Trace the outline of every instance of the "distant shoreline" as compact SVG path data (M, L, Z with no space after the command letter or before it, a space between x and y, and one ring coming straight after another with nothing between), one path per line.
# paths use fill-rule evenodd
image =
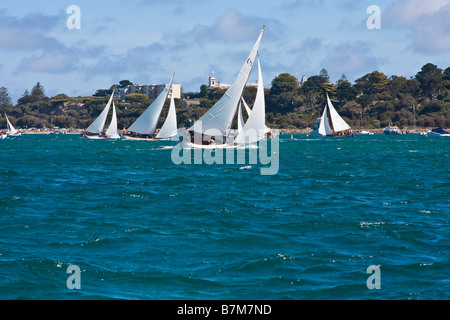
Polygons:
M307 129L279 129L280 134L309 134L311 130L310 128L305 128ZM352 129L352 131L356 134L360 133L364 131L375 134L384 134L384 132L383 132L385 128L378 128L376 129ZM430 132L431 128L407 128L403 129L399 129L404 133L410 133L414 132L425 133Z
M37 135L66 134L70 134L74 135L79 134L81 135L84 131L84 129L49 129L45 130L27 129L23 129L20 131L24 134ZM299 134L306 134L304 135L310 134L311 128L306 128L304 129L278 129L280 134L284 135ZM375 134L383 134L384 128L379 128L375 129L353 129L353 133L357 134L363 131ZM404 133L410 133L414 132L425 133L430 132L431 128L406 128L400 130Z

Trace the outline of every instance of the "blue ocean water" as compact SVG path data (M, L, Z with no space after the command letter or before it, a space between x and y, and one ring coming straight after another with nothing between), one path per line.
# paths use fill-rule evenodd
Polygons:
M174 165L171 159L172 142L114 141L92 141L73 135L26 135L0 141L0 299L352 299L448 299L450 295L449 223L450 203L450 146L448 138L414 135L390 136L379 135L348 138L313 138L303 135L281 136L279 143L279 170L277 175L261 175L259 164ZM81 290L69 290L67 268L72 265L79 266ZM369 290L367 267L378 265L380 289Z

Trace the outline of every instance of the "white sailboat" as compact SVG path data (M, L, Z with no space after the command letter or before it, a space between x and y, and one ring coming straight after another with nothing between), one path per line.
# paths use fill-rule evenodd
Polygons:
M117 118L115 105L113 100L112 102L112 110L113 110L111 122L109 127L106 132L106 139L120 139L121 137L118 132L117 125Z
M402 132L397 126L393 126L390 124L389 126L385 127L385 129L383 131L384 134L391 135L398 135L402 134Z
M249 107L247 103L245 101L243 97L242 98L242 102L244 106L248 117L250 117L252 111ZM271 129L265 125L265 131L268 137L271 137L276 133ZM264 94L264 88L263 83L260 87L259 85L257 90L263 94ZM265 106L264 108L264 119L265 117ZM261 84L262 82L262 77L261 79ZM265 105L265 102L264 103Z
M239 129L238 136L234 138L230 136L232 123L238 109L245 86L248 80L257 54L264 29L263 28L247 59L243 65L234 82L217 103L188 129L182 139L181 146L185 148L199 148L204 149L227 148L236 148L238 144L246 142L260 138L258 130L260 126L261 117L265 117L264 110L264 96L263 92L257 98L253 109L246 123L242 126L243 120L238 120ZM243 116L239 110L238 117ZM258 85L262 87L262 79Z
M8 136L20 136L21 134L11 123L6 114L5 112L5 116L7 123L7 129L8 127L6 134Z
M154 101L128 129L126 135L126 139L133 140L156 140L167 139L177 135L177 124L175 106L172 94L169 111L165 122L158 134L156 132L156 128L165 102L169 94L174 77L174 74L170 81Z
M165 122L156 136L156 139L169 139L178 135L177 123L176 110L173 94L171 94L169 111L168 112Z
M239 104L238 114L238 118L237 122L238 128L237 132L238 134L242 132L243 129L245 124L242 111L242 103Z
M321 119L320 117L320 122L319 126L318 133L323 136L329 136L333 137L338 136L352 136L353 134L351 128L340 116L335 109L327 93L327 105L326 103ZM328 111L330 115L330 119L328 119Z
M83 135L84 138L95 139L120 139L120 135L118 134L117 127L117 121L116 110L115 105L113 100L115 91L114 89L107 104L100 115L94 121L85 131ZM113 111L110 125L105 133L104 130L106 120L112 104Z
M245 124L234 141L234 143L240 146L252 144L262 140L267 137L268 128L265 124L265 105L264 88L262 75L260 63L258 58L258 85L257 92L253 108Z

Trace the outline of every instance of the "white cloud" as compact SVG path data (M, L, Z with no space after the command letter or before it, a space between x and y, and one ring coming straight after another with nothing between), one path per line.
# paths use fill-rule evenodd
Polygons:
M230 9L216 19L212 25L196 25L192 30L187 33L187 35L191 34L195 41L205 42L206 41L221 41L225 40L238 41L244 41L254 39L259 29L263 27L263 25L269 22L259 17L245 16L235 9ZM272 18L270 22L274 22Z
M430 18L444 10L450 5L450 0L434 0L430 1L416 0L400 0L388 8L388 14L395 18L396 23L400 25L411 27L415 26L419 23L424 19Z
M60 20L59 16L44 15L37 13L33 14L29 14L21 18L15 17L7 14L5 10L0 10L0 50L22 50L24 51L42 49L58 49L62 47L62 44L54 38L44 35L44 33L48 33Z
M386 18L387 26L393 28L397 27L409 30L413 48L419 52L431 54L437 54L446 52L450 52L450 0L435 0L431 1L413 0L401 0L388 7L383 18Z
M26 72L49 73L65 73L75 71L78 60L75 56L69 53L65 52L55 52L45 51L42 55L38 56L33 56L24 58L18 67L18 72Z
M329 72L331 79L335 78L338 79L344 73L349 79L362 76L367 73L376 70L378 67L378 60L371 52L370 45L361 41L351 43L349 42L333 46L328 49L328 54L322 62L323 67Z

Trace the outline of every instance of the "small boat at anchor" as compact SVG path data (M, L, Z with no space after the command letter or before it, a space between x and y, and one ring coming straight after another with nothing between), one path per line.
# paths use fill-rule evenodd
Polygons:
M383 131L384 134L391 135L397 135L402 134L402 133L398 127L396 126L387 126Z
M450 136L450 132L446 131L444 128L440 127L438 128L433 129L428 133L430 134L438 136Z

